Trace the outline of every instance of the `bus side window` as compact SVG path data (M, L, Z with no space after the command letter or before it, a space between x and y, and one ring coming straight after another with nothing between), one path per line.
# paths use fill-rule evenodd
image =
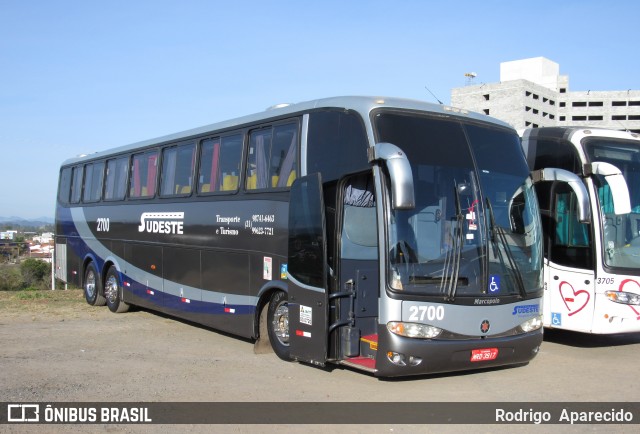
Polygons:
M296 124L289 124L274 127L274 133L271 156L270 167L270 173L272 181L272 187L290 187L296 177L297 153L298 133Z
M368 140L363 121L357 113L331 110L309 113L309 125L307 141L307 173L321 172L324 183L338 180L346 173L353 173L369 169L369 164L367 157Z
M271 144L272 128L251 131L246 178L246 190L263 189L268 188L268 159L271 149Z
M127 178L128 157L120 157L120 158L108 160L105 181L104 200L121 200L125 198Z
M80 201L82 190L83 173L82 166L77 166L72 168L72 177L71 190L70 203L79 203Z
M157 151L152 151L144 153L133 155L132 162L130 188L129 196L133 198L149 198L155 196L155 191L157 168Z
M161 184L160 193L162 197L173 196L183 196L191 194L192 188L195 163L195 143L189 143L189 144L167 148L163 149L163 159L161 177Z
M296 123L292 123L251 131L250 136L249 149L247 161L246 184L246 190L290 187L297 176L298 135L298 127Z
M58 200L62 203L66 204L69 203L70 196L71 190L71 177L72 169L68 167L63 169L62 170L60 176L59 188L58 195Z
M102 192L104 168L105 166L104 162L98 162L85 165L85 176L83 196L83 202L98 202L101 198Z
M200 193L225 192L234 192L238 189L243 139L243 134L228 135L221 138L209 139L203 141L201 146L198 191Z

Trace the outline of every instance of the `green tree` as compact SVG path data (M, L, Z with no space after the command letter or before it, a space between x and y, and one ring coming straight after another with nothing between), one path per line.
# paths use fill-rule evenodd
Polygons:
M17 266L2 264L4 265L0 265L0 291L9 291L18 290L22 288L23 282L22 277L20 271Z
M51 275L51 266L49 263L33 258L27 258L20 265L21 272L24 286L42 289L48 288Z

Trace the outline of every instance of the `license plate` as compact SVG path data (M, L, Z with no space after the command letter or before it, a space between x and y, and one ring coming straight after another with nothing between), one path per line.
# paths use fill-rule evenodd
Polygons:
M497 358L498 352L498 348L487 348L485 349L480 349L472 350L471 355L470 362L479 362L493 360Z

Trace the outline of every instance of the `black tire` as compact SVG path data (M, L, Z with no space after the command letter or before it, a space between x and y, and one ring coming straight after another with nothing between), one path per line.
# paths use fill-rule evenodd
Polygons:
M85 298L88 304L94 306L103 306L106 304L106 300L102 292L102 288L101 279L93 262L90 262L86 267L84 276L83 285Z
M279 358L287 361L291 360L289 348L289 324L288 301L287 294L281 291L276 291L270 299L267 315L267 327L269 340L274 351Z
M116 268L112 266L108 271L105 279L104 290L104 295L106 299L106 303L110 311L117 313L123 313L128 311L130 306L122 300L122 286L120 282L119 274Z

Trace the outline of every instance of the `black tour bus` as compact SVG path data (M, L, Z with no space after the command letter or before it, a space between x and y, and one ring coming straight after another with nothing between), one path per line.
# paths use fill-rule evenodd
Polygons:
M61 168L56 213L56 278L83 287L87 302L120 313L132 305L148 308L271 345L278 357L321 365L339 363L381 376L400 376L526 363L536 355L542 340L542 241L539 212L530 174L515 130L500 121L463 110L416 101L387 98L338 97L276 107L265 112L64 161Z

